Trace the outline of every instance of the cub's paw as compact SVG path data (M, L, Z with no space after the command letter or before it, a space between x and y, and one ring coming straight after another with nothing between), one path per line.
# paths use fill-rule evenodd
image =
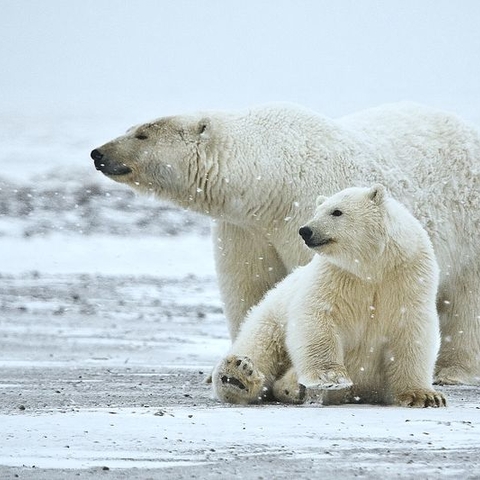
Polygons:
M455 366L440 368L435 375L434 380L434 384L441 385L449 385L468 384L473 383L468 375L463 368Z
M215 369L212 376L213 387L218 399L224 402L238 404L255 403L262 400L266 394L266 387L264 390L265 377L254 365L248 357L231 355L223 360Z
M446 400L442 393L431 390L413 390L397 395L396 399L398 404L398 405L408 407L418 407L422 408L427 407L446 407Z
M273 395L276 400L285 403L296 404L300 404L305 401L306 393L306 389L304 385L298 383L298 378L292 367L278 380L273 384Z
M345 389L351 387L353 383L348 374L344 366L340 365L336 365L328 369L317 372L315 374L301 375L299 379L299 382L307 387L307 388L312 387L316 389L331 390L336 390Z

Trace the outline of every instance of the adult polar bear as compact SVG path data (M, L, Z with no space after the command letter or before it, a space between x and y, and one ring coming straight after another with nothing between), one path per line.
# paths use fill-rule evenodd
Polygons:
M478 131L455 116L414 104L402 103L383 106L333 120L294 105L269 105L235 113L214 112L166 117L131 129L124 135L92 151L96 168L112 179L142 191L151 192L178 205L213 217L216 267L231 337L235 338L247 311L260 300L269 289L297 266L307 263L313 256L298 236L298 228L312 216L316 194L330 195L349 186L365 186L380 182L419 219L430 235L441 270L438 304L441 326L442 343L437 365L436 381L442 383L476 383L480 375L480 220L480 135Z

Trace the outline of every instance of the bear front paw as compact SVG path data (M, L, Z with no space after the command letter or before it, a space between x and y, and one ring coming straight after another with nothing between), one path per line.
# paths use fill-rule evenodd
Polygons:
M336 390L345 389L351 387L353 383L348 374L344 366L339 365L319 372L313 375L300 375L299 382L309 388L313 388L325 390Z
M224 402L238 404L256 403L265 398L267 394L267 388L264 387L265 377L254 365L248 357L231 355L223 360L215 369L212 378L213 387L218 399Z
M446 400L442 393L431 390L412 390L414 391L407 392L397 395L397 401L398 405L408 407L415 407L419 408L430 407L446 407Z
M296 404L300 404L305 401L306 393L306 389L304 385L298 383L298 378L293 368L292 368L273 384L273 395L276 400L285 403Z

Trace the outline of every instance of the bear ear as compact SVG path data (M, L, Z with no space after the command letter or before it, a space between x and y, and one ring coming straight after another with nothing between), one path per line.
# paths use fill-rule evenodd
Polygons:
M210 131L210 127L211 123L209 118L203 118L198 122L197 127L197 133L200 137L204 138L208 137Z
M321 195L319 195L316 199L316 204L317 208L319 206L326 201L328 197Z
M374 184L370 189L368 193L368 198L373 202L378 205L382 204L385 198L386 194L386 190L384 186L380 184Z

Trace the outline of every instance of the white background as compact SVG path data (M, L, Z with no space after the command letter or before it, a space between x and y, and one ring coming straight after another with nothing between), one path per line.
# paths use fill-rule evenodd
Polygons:
M126 1L87 0L80 2L2 0L0 12L0 54L2 69L0 77L0 109L30 112L41 108L105 115L113 109L122 114L129 112L132 122L171 113L203 109L230 109L277 100L299 102L331 117L386 102L408 99L452 110L470 119L479 119L480 43L480 3L475 0L409 0L395 1L367 0L254 1L197 0L159 1L150 0Z

